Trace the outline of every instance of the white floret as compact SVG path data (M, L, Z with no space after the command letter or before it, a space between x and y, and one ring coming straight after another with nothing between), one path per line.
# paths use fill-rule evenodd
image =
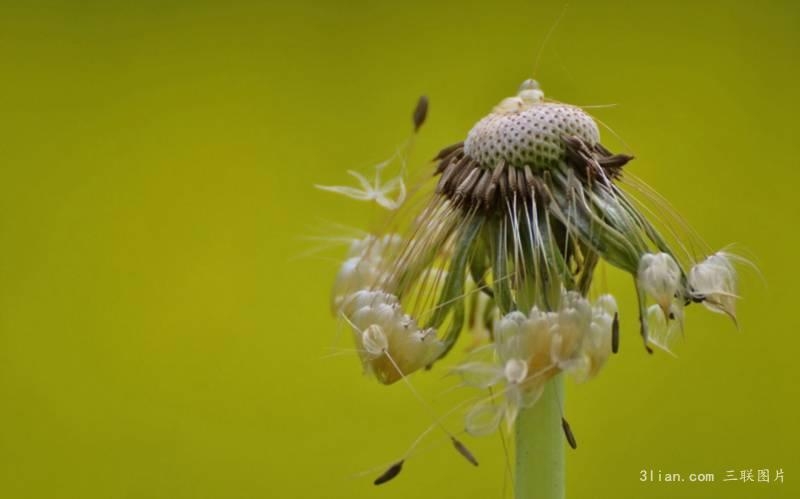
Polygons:
M670 307L680 287L681 275L681 270L674 258L666 253L647 253L641 257L637 274L637 281L642 290L653 298L655 302L659 305L666 316L668 316Z
M359 290L371 288L379 284L379 280L383 267L383 263L386 258L395 254L402 244L401 236L394 234L388 234L381 237L370 235L362 239L354 240L349 249L347 258L341 266L334 282L331 295L331 306L334 313L338 312L345 297Z
M730 256L723 252L717 252L691 268L687 278L690 296L694 299L701 300L706 307L713 311L725 313L735 319L735 304L737 297L737 277Z
M365 371L375 375L378 380L385 384L390 384L407 375L433 362L444 350L444 343L437 338L435 330L431 328L421 329L412 317L404 313L396 296L377 290L361 290L345 298L342 303L341 312L353 330L353 334Z

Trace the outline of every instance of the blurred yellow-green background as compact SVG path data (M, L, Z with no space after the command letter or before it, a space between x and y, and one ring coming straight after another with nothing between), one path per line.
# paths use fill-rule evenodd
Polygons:
M321 243L306 236L337 235L343 226L365 227L376 221L374 209L314 189L312 184L343 184L349 167L364 170L390 155L410 132L410 113L418 94L430 96L430 119L419 137L409 167L423 173L437 148L461 139L474 122L534 72L550 97L576 104L619 104L592 110L622 138L604 131L607 145L638 156L628 167L670 199L713 248L732 243L757 263L764 278L744 272L739 331L723 317L691 307L678 359L642 352L633 312L623 318L623 351L589 384L568 387L567 413L581 447L568 455L568 491L571 498L770 498L798 496L798 264L798 49L800 45L800 7L794 2L568 2L441 2L296 2L3 2L0 8L0 498L499 498L508 496L504 451L497 436L467 442L482 464L472 469L439 437L410 461L399 479L378 489L370 484L380 466L398 457L429 421L425 411L401 385L386 388L363 376L353 355L330 356L330 346L347 346L328 311L328 290L344 248L309 254ZM419 391L442 411L460 395L442 392L451 384L437 371L412 377ZM640 470L716 473L715 484L640 483ZM727 470L784 469L785 483L722 482ZM612 273L609 285L626 311L634 308L632 284Z

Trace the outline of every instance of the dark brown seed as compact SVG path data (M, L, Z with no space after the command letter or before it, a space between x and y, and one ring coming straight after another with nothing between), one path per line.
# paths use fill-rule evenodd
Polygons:
M424 95L419 98L413 114L414 131L417 132L424 123L427 115L428 107L428 98Z
M603 158L597 160L600 165L607 168L620 168L635 158L629 155L621 154L617 154Z
M469 173L464 180L460 182L458 186L456 186L456 191L455 195L458 197L464 197L471 196L473 190L475 185L478 181L482 173L483 173L481 169L476 168L469 172Z
M459 160L463 157L463 150L457 150L447 154L445 157L440 160L437 166L435 171L434 176L440 174L451 164Z
M606 148L601 144L597 143L593 146L593 150L603 157L608 157L613 155L613 153Z
M446 158L450 154L455 152L462 148L463 148L463 142L460 142L449 146L443 149L438 153L436 157L433 158L434 161L439 160Z
M577 449L577 442L572 431L570 426L566 419L562 417L562 427L565 434L567 440L569 444L572 449Z
M510 168L507 172L508 181L509 187L512 191L516 191L517 187L517 168Z
M498 181L499 187L500 192L503 199L509 199L509 188L508 175L501 175Z
M442 193L449 188L448 185L452 176L453 176L458 169L458 164L451 163L442 173L440 178L437 184L436 193Z
M530 192L533 193L535 190L535 179L532 172L530 165L524 165L524 175L526 183Z
M374 485L380 485L385 483L391 480L397 476L402 470L404 459L392 465L390 468L381 475L374 480Z
M497 185L501 176L503 175L505 167L506 166L504 161L500 160L495 166L492 172L492 184Z
M611 339L612 345L612 353L618 353L619 349L619 324L618 313L615 313L612 324L612 335Z
M644 346L646 350L649 354L653 354L653 350L648 344L648 337L644 320L640 313L639 322L640 320L640 333L642 337Z
M482 201L486 206L489 206L489 200L487 196L491 180L491 175L489 171L484 171L476 184L473 192L473 196L478 200Z
M451 437L452 442L457 451L474 466L478 466L479 464L477 460L471 452L465 447L463 443L453 437Z

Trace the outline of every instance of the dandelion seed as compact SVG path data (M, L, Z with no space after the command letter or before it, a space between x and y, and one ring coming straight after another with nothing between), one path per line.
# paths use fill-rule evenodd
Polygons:
M388 210L395 210L401 206L407 194L405 184L401 176L394 177L382 185L380 175L382 165L378 165L375 169L375 176L372 185L366 177L356 171L348 170L348 174L354 177L359 183L361 188L342 186L335 186L315 185L318 189L343 195L352 199L362 201L373 201L382 207Z
M572 449L577 449L577 442L572 431L570 426L566 419L562 417L562 428L564 432L566 438L569 444Z
M673 346L682 328L682 314L677 309L673 309L667 315L659 305L651 305L647 311L647 322L649 331L648 340L650 343L667 352L674 355Z
M458 440L454 437L451 437L451 440L456 450L472 464L477 467L479 464L477 460L474 456L466 447L462 442Z
M736 274L731 260L731 256L723 252L717 252L691 268L688 278L689 292L692 300L701 302L712 311L725 313L735 320L735 302L737 298L736 289Z
M414 133L418 132L421 127L424 123L427 116L428 108L428 98L424 95L419 98L412 117L414 125Z
M644 291L654 298L656 302L661 308L666 316L669 312L670 306L676 295L681 284L680 281L682 276L680 267L671 255L664 253L653 254L649 253L641 256L637 277L639 284Z
M393 465L389 468L384 473L374 480L374 485L380 485L385 483L395 478L402 470L404 463L403 459Z
M398 175L389 179L386 183L382 183L381 174L388 164L397 156L378 164L374 167L375 173L372 183L361 173L351 170L346 172L358 181L360 187L315 185L318 189L339 194L358 201L373 201L380 206L391 211L397 210L405 201L407 193L406 185L403 179L403 171ZM428 109L428 100L427 96L421 96L418 100L412 116L414 125L414 133L417 133L426 120ZM413 141L413 136L400 148L409 150Z

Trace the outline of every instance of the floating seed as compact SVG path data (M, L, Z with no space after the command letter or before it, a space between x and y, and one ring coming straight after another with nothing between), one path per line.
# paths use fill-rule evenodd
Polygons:
M479 464L477 460L471 452L466 448L462 442L453 437L451 437L452 442L457 451L474 466L478 466Z
M375 479L374 484L379 485L383 484L391 480L397 476L402 470L404 459L392 465L390 468L389 468L381 475Z
M427 115L428 107L428 98L424 95L419 98L413 114L414 131L417 132L421 127L425 121Z

